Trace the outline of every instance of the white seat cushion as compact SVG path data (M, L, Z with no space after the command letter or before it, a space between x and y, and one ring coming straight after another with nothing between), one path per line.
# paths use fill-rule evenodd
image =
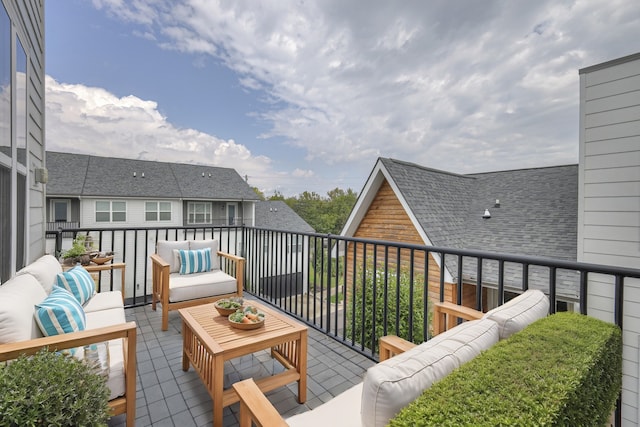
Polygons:
M169 300L172 302L184 301L194 299L219 295L233 293L237 292L237 284L236 279L220 270L201 273L196 273L187 275L171 274L169 280Z
M57 274L62 272L62 268L58 260L51 255L44 255L32 263L26 266L16 273L16 276L25 274L29 274L35 277L43 288L46 293L49 294L56 280Z
M357 427L361 426L360 410L362 394L362 382L345 391L323 404L310 411L295 415L286 419L287 424L292 427L353 427Z
M6 282L0 286L0 344L18 342L42 337L43 335L34 317L35 305L40 303L48 296L36 278L29 274L22 274Z
M535 321L548 315L550 306L548 298L541 290L528 290L504 304L491 310L484 314L483 318L489 319L494 321L498 324L500 333L500 340L505 339L524 328Z
M123 302L122 295L120 291L108 291L106 292L101 292L96 294L88 301L83 306L85 313L116 308L122 308Z
M498 342L499 338L497 323L487 319L481 319L463 323L418 346L378 364L368 369L363 382L363 390L361 410L362 426L386 426L391 418L397 414L400 410L414 400L435 382L443 378L459 366L469 361Z
M110 400L116 397L124 395L126 390L124 370L123 339L115 339L109 341L109 376L107 381L107 385L110 390ZM86 313L87 322L86 329L95 329L100 327L116 325L122 324L126 322L124 310L122 307L122 300L120 300L120 308L107 309Z

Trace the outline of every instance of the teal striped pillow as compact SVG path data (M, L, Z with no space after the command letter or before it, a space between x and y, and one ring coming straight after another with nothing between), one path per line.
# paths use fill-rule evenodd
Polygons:
M39 304L36 305L35 314L35 319L44 336L49 336L84 330L86 325L86 317L82 307L71 293L65 289L57 286L54 286L49 296Z
M82 266L77 266L69 270L58 274L56 278L56 285L69 291L78 301L82 305L90 299L95 293L95 282L89 273Z
M180 269L179 273L183 275L188 274L210 271L211 269L211 248L203 248L205 249L191 250L178 250L178 254L180 259Z

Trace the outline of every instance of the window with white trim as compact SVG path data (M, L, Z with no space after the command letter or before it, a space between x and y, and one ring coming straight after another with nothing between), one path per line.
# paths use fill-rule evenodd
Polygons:
M70 200L66 199L51 199L50 217L51 216L50 220L54 222L70 222Z
M145 202L145 220L150 222L157 221L171 221L171 202L157 202L153 201L151 202Z
M209 202L189 202L187 206L187 224L212 224L212 204Z
M96 201L96 222L126 222L126 202L122 201Z

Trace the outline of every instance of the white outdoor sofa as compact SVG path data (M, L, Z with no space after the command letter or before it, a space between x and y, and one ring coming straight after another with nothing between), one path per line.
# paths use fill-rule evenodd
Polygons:
M380 342L380 362L367 370L363 381L316 408L284 420L251 379L232 384L240 398L240 427L249 427L253 421L258 426L291 426L314 427L330 426L334 427L351 426L383 427L404 407L413 401L435 382L443 378L455 369L494 345L549 313L549 300L540 290L529 290L505 304L486 313L476 312L478 319L467 321L450 329L419 345L414 344L394 336L381 337Z
M219 240L184 240L182 241L158 241L155 255L151 254L153 291L152 300L152 309L156 311L156 304L160 303L162 307L162 331L168 330L169 311L196 305L212 302L222 298L241 297L243 293L244 281L244 269L245 261L242 257L219 251ZM186 274L181 274L181 267L179 251L196 251L203 249L211 249L211 267L208 271Z
M16 359L22 354L31 355L46 347L51 351L58 351L76 349L76 357L83 357L83 346L108 342L109 370L107 382L110 392L109 403L114 415L126 413L127 426L135 426L136 392L136 322L126 322L122 295L120 291L101 292L93 295L81 306L86 316L86 325L84 330L45 337L35 319L36 305L41 305L52 291L57 275L63 271L59 261L51 255L45 255L19 271L14 277L0 286L0 362Z

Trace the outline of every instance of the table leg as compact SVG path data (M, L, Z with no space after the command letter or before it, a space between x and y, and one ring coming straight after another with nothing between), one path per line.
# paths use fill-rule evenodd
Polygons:
M224 374L224 359L220 356L214 356L213 359L213 399L213 425L217 427L223 425L223 396Z
M191 331L188 327L187 329L185 322L183 320L182 327L183 344L182 365L182 370L185 372L189 370L189 361L187 353L187 348L188 340L190 339Z
M301 335L300 339L298 342L298 349L299 353L298 360L298 373L300 374L300 378L298 381L298 403L303 403L306 401L307 389L307 331L305 330Z

